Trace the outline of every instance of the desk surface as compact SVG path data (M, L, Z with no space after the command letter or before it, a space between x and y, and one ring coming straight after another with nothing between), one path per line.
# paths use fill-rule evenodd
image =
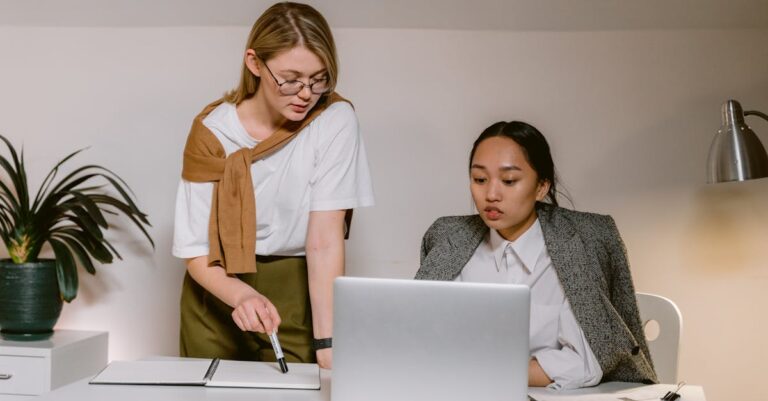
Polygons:
M608 382L595 387L566 391L560 393L542 388L529 388L529 395L536 401L604 401L627 400L658 400L669 391L677 390L677 385L670 384L644 385L636 383ZM686 385L678 392L681 396L680 401L706 401L702 386L690 386Z
M101 401L105 400L116 401L154 400L177 401L209 401L213 400L232 401L329 401L331 388L331 371L321 370L321 390L279 390L257 389L215 388L188 386L154 386L132 385L92 385L88 384L89 379L84 379L38 397L30 397L29 401ZM580 401L591 394L604 396L613 392L638 386L635 384L610 382L591 388L578 390L567 393ZM686 386L681 392L683 396L680 401L705 401L703 389L699 386ZM564 400L572 397L563 397L563 392L549 395ZM670 389L675 387L669 384Z
M88 384L89 378L68 385L34 399L34 401L46 401L50 400L65 401L102 401L106 400L115 401L155 400L174 401L208 401L212 400L241 401L257 401L261 400L278 401L325 401L330 400L330 392L331 376L330 371L321 369L321 390L252 389L232 388L218 388L198 386L162 386L140 385L94 385Z

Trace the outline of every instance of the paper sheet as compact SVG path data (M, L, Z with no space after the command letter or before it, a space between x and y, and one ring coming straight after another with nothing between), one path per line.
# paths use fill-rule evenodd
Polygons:
M233 361L229 360L221 360L210 381L206 383L206 387L240 387L263 388L309 389L320 390L320 372L317 364L294 363L288 363L288 373L283 374L277 363Z
M148 384L187 385L204 385L206 373L211 363L211 359L191 359L176 361L167 360L157 361L113 361L93 379L89 382L93 384Z
M656 385L639 385L633 388L612 390L609 388L605 388L600 391L588 388L576 390L560 392L544 388L529 388L529 395L532 400L537 401L645 401L658 400L662 397L669 391L675 390L678 386L670 384L660 384ZM680 391L681 396L680 401L693 400L705 401L703 390L698 386L684 386Z

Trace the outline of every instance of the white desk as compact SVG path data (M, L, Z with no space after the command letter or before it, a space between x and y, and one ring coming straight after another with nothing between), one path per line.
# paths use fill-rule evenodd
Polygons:
M118 401L153 400L176 401L210 401L214 400L229 401L330 401L331 371L321 370L321 390L317 391L309 390L275 390L253 389L218 388L171 386L100 385L88 385L88 378L60 388L37 398L30 398L30 401L101 401L105 400ZM577 390L571 394L575 396L582 396L592 394L605 394L637 386L635 383L605 383L593 388ZM681 392L683 396L680 401L705 401L704 392L700 386L686 386Z
M541 388L535 388L529 389L529 395L536 401L606 401L610 400L612 401L628 396L632 399L653 400L658 400L669 391L673 391L677 389L677 385L667 384L652 385L648 386L636 383L610 382L603 383L596 387L580 389L559 393ZM678 392L681 396L680 401L705 401L704 389L700 386L690 386L686 385Z
M325 401L330 400L330 371L321 369L321 390L282 390L223 388L212 388L199 386L154 386L132 385L88 385L90 378L79 381L63 387L30 401L66 400L75 401L135 401L139 400L188 401L209 401L213 400L230 401Z

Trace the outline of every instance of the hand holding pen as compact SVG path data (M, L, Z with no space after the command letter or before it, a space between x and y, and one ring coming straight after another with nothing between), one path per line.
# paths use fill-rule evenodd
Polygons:
M252 331L267 334L277 330L281 322L280 316L275 307L266 297L252 289L249 289L248 294L242 297L235 305L232 314L233 322L243 331Z
M287 373L288 369L281 347L275 330L269 334L269 338L273 348L278 363L282 372L283 373Z

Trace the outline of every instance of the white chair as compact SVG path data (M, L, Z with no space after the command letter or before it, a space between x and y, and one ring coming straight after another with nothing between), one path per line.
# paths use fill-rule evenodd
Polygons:
M682 315L674 302L667 298L657 295L637 292L636 297L640 315L652 360L660 383L677 383L678 358L680 339L682 331ZM658 335L654 338L656 331Z

